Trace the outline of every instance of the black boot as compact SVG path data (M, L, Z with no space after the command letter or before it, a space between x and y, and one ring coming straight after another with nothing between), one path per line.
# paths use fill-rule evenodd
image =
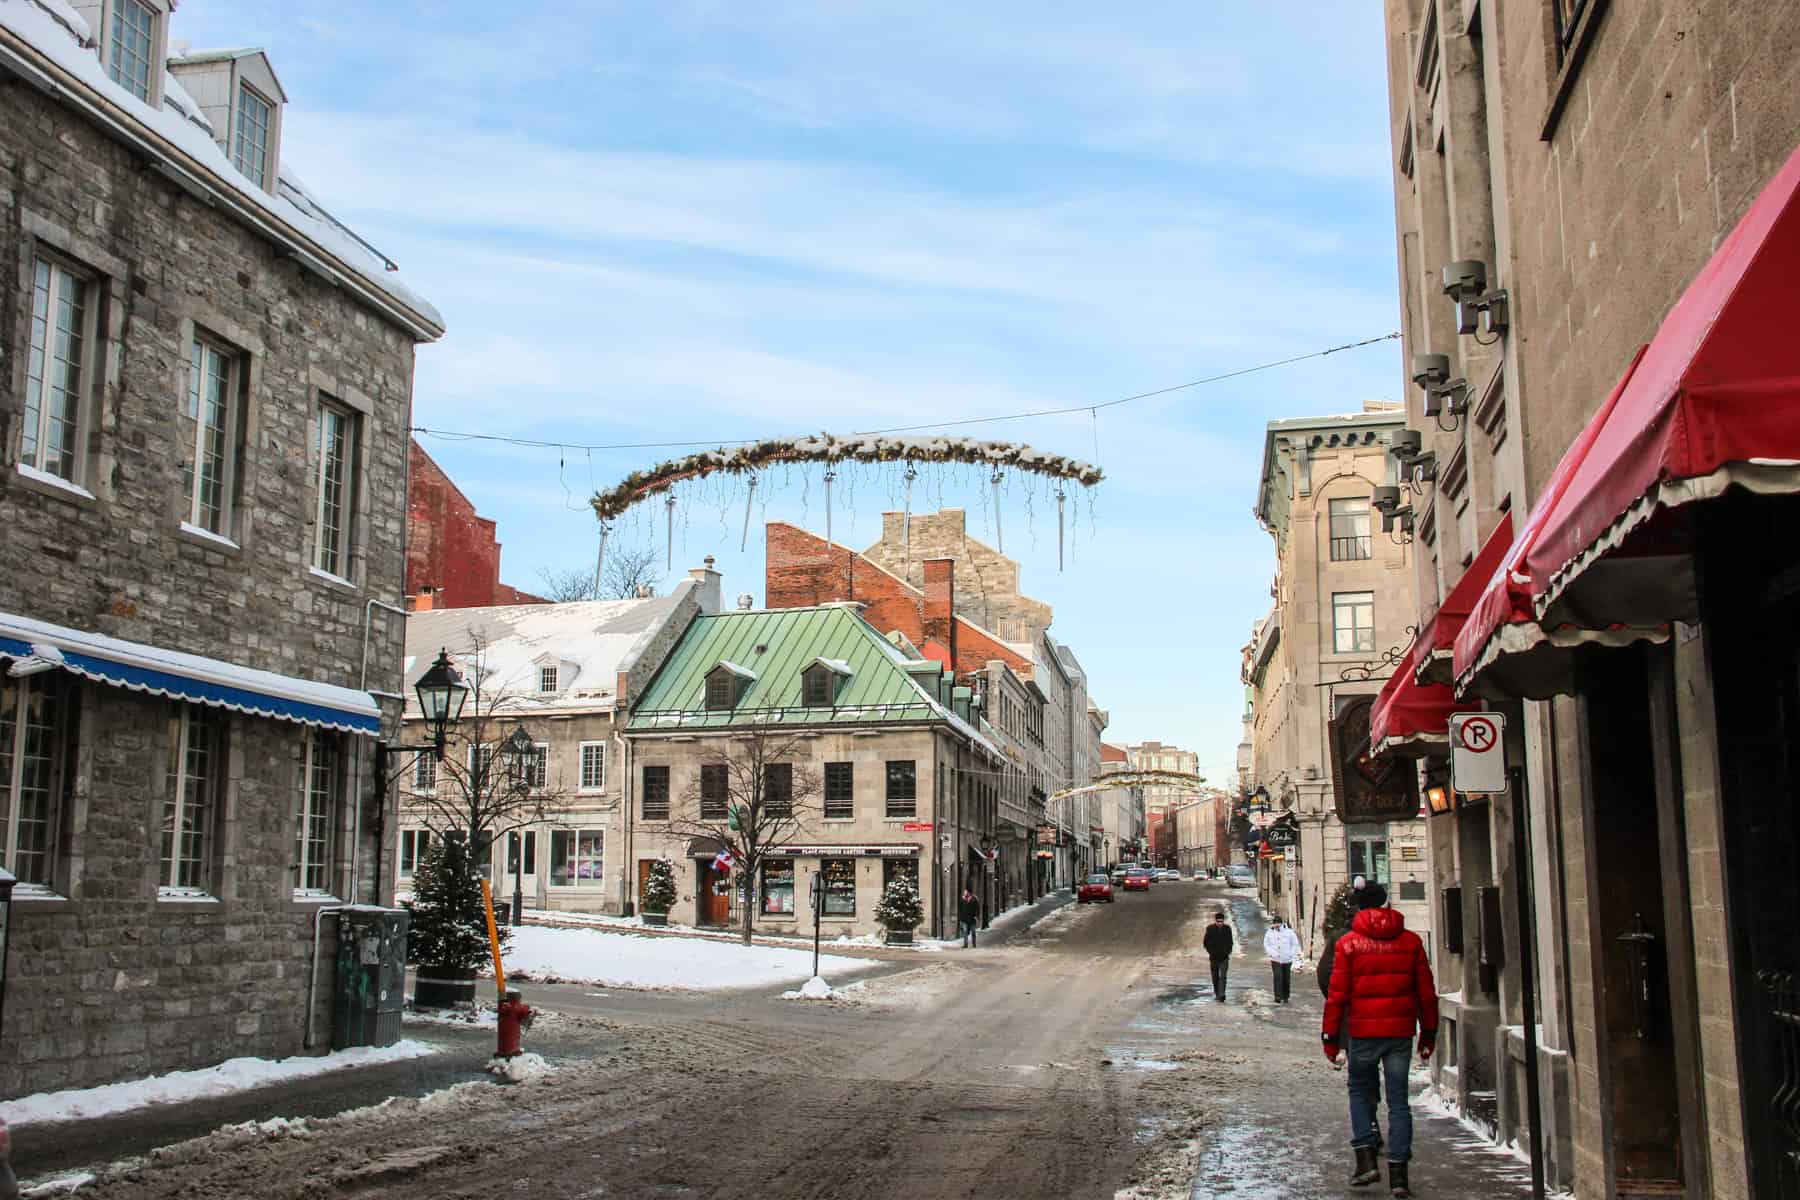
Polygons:
M1363 1187L1380 1180L1379 1159L1375 1147L1354 1147L1355 1165L1350 1182L1351 1187Z
M1388 1162L1388 1177L1392 1196L1399 1200L1405 1200L1412 1195L1409 1188L1408 1173L1408 1162Z

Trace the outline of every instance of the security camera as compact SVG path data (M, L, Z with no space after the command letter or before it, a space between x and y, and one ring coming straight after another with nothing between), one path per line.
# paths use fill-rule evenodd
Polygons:
M1390 514L1401 505L1400 487L1392 485L1383 485L1374 487L1370 501L1371 507L1385 515Z
M1422 447L1421 435L1418 430L1402 429L1395 432L1390 439L1389 452L1397 460L1405 464L1420 455Z
M1479 260L1459 260L1442 267L1443 290L1445 294L1458 302L1479 297L1486 291L1486 264Z
M1449 378L1449 357L1441 354L1414 354L1412 361L1412 380L1414 384L1426 389L1447 382Z

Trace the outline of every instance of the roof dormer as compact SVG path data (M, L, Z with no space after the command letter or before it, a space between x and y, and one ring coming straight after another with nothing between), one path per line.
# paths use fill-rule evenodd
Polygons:
M562 659L555 653L544 653L533 660L531 677L528 682L531 691L536 695L549 696L565 693L571 688L580 670L578 663Z
M735 708L745 693L757 678L755 673L730 661L722 660L706 674L705 706L708 711L728 711Z
M834 705L843 686L853 676L853 670L846 661L821 657L816 659L803 670L801 676L801 700L804 707L829 707Z
M163 64L167 57L169 16L173 6L170 0L73 0L70 6L85 21L102 64L111 80L154 109L162 106Z
M213 137L232 164L255 185L273 194L278 179L281 120L287 97L264 51L254 48L188 52L169 59L168 70L198 105L211 127Z

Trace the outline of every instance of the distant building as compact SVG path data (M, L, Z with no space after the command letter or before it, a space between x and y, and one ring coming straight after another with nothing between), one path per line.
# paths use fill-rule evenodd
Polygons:
M499 581L501 548L496 538L496 522L478 515L472 503L415 439L409 443L406 585L410 606L418 609L447 608L456 609L546 603L544 599Z

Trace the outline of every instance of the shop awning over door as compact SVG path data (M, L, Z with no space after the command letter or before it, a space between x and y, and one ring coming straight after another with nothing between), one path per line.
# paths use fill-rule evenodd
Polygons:
M1455 640L1513 542L1513 515L1508 511L1483 544L1462 576L1424 627L1420 637L1423 647L1417 661L1416 678L1423 684L1449 684L1455 679L1452 663Z
M1449 715L1464 709L1458 705L1452 687L1441 684L1420 684L1415 677L1416 667L1429 646L1422 637L1417 639L1378 694L1372 708L1370 722L1370 747L1374 754L1392 753L1408 756L1416 756L1440 750L1447 744Z
M1566 688L1566 655L1555 652L1582 643L1616 644L1667 637L1671 621L1698 617L1687 524L1658 515L1739 487L1762 493L1800 493L1800 339L1793 331L1795 277L1800 271L1800 151L1793 153L1671 309L1620 385L1570 447L1456 643L1455 668L1458 688L1499 686L1522 695L1546 695Z

